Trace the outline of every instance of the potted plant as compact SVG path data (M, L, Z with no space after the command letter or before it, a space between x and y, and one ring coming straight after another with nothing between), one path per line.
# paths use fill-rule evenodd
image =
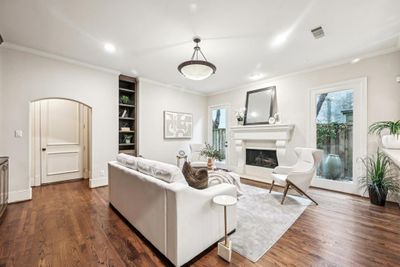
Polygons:
M206 144L204 148L200 150L200 156L207 157L208 160L207 165L208 169L211 170L213 169L215 159L219 160L220 161L224 159L224 157L223 153L215 148L209 144Z
M245 110L241 109L237 111L236 110L235 114L237 121L238 125L243 125L244 121L244 111Z
M121 103L125 104L129 104L129 100L130 100L128 96L124 95L123 94L120 98Z
M366 170L364 176L360 177L360 186L364 188L366 192L368 190L371 203L376 205L383 206L385 205L387 195L389 191L392 193L396 193L400 192L399 180L391 165L390 157L381 152L377 151L376 155L371 155L366 157L361 160Z
M400 120L396 120L398 121L381 121L373 123L369 128L369 133L379 135L381 138L382 144L384 148L393 149L400 149ZM389 132L389 134L382 135L383 131Z
M130 144L131 142L131 138L132 140L133 135L128 134L124 134L124 141L126 144Z

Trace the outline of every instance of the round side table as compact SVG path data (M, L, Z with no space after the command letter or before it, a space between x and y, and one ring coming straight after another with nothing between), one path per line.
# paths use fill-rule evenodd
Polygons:
M220 196L215 196L213 199L213 203L224 207L224 222L225 232L224 241L222 241L218 243L218 255L224 259L229 262L231 261L232 250L231 245L231 241L228 241L227 224L227 206L232 206L236 204L238 199L234 197L229 195L218 195Z

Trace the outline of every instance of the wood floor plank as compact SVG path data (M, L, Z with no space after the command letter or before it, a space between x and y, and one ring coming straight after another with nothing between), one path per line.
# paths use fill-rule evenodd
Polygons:
M89 189L86 180L74 182L42 186L33 189L33 200L9 205L6 215L0 225L0 266L134 266L155 267L172 265L158 252L114 210L108 204L108 188ZM379 207L371 205L368 200L360 197L311 188L310 195L319 202L319 206L311 205L282 237L258 262L254 263L234 252L232 263L227 263L218 256L216 247L209 250L190 264L195 267L222 266L242 267L247 266L400 266L400 210L397 204L388 203L386 207ZM269 185L243 180L245 183L264 188L268 194ZM273 187L279 191L283 188Z

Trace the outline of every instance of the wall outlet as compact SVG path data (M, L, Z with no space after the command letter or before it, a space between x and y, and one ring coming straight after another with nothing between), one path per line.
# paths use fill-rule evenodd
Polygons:
M105 176L105 171L104 170L100 170L100 176L103 177Z

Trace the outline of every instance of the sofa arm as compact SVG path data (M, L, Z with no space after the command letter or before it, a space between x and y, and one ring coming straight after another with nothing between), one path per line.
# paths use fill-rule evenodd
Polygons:
M207 188L203 190L202 189L202 193L206 195L211 196L211 201L213 197L220 195L229 195L235 197L237 197L237 193L236 186L226 183L221 183Z
M221 184L202 190L198 190L188 187L180 190L167 192L167 248L168 246L167 257L177 266L183 265L209 247L215 243L224 236L224 223L223 208L213 203L213 198L218 195L228 195L236 197L236 186L229 184ZM230 206L227 211L228 231L233 231L236 227L236 206Z

